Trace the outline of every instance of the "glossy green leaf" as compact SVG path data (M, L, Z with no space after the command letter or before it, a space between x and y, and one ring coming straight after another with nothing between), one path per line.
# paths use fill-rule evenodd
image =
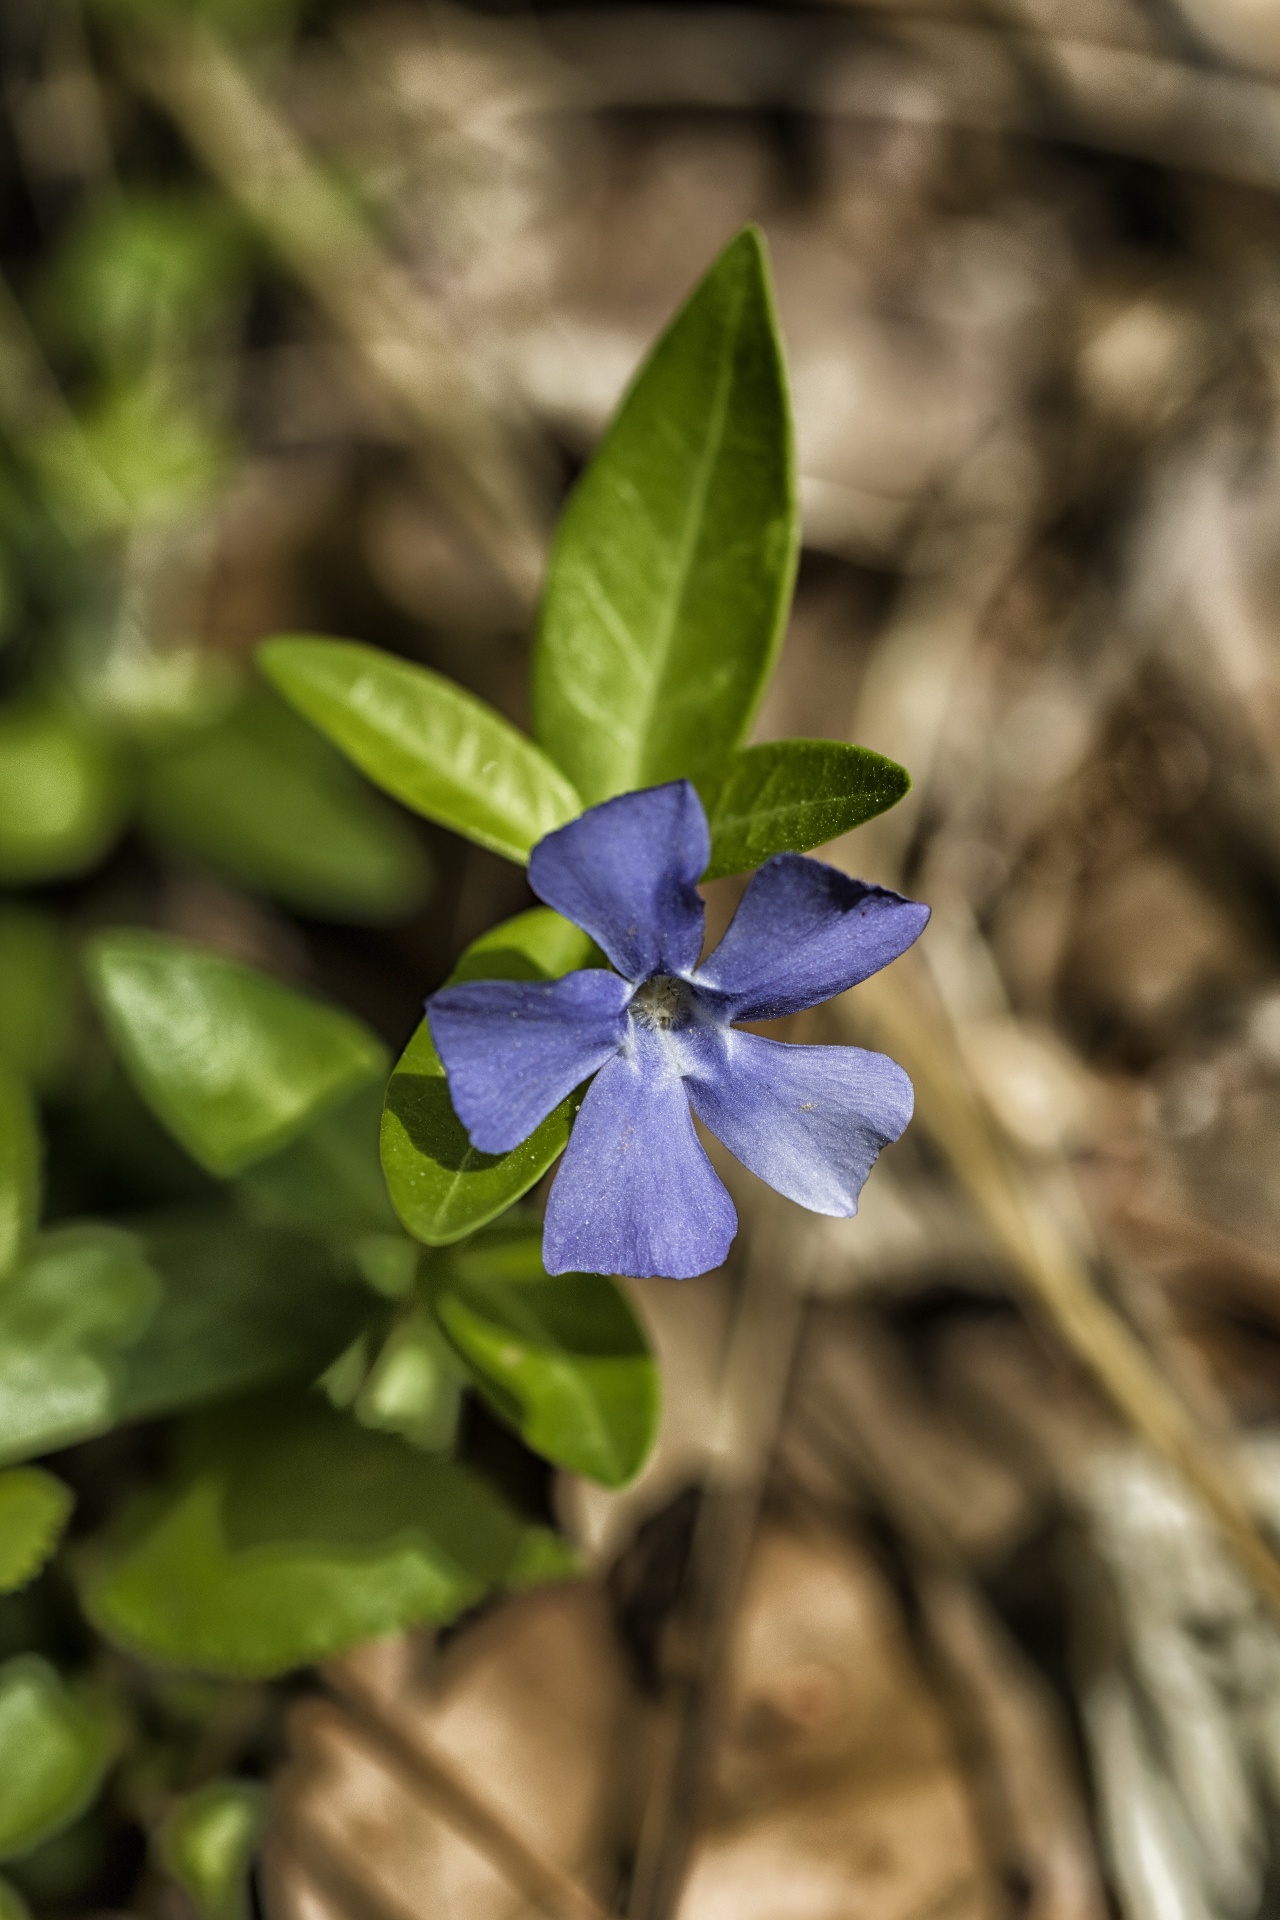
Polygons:
M744 736L777 655L794 575L797 529L789 404L761 237L748 228L722 254L650 355L567 506L554 547L540 622L534 677L535 735L590 804L627 789L711 773Z
M565 1149L580 1097L575 1093L562 1103L522 1145L503 1155L487 1155L473 1148L453 1109L443 1069L424 1018L392 1075L387 1090L382 1126L382 1162L390 1194L398 1216L410 1233L430 1246L454 1242L502 1212L535 1184Z
M369 1313L369 1296L311 1240L246 1224L231 1215L194 1215L155 1225L144 1238L117 1228L85 1225L59 1228L38 1238L28 1260L0 1292L0 1463L19 1461L107 1430L122 1421L162 1414L288 1377L312 1377L347 1343Z
M395 1210L412 1235L432 1246L451 1243L498 1215L530 1189L564 1149L580 1097L572 1094L522 1145L504 1155L486 1155L473 1148L452 1107L443 1067L424 1019L396 1067L388 1085L382 1127L382 1163ZM549 909L533 909L493 928L468 948L450 978L450 983L479 978L549 979L590 964L597 953L589 937Z
M16 904L0 906L0 1061L41 1088L55 1084L63 1075L73 1053L81 992L71 944L54 915Z
M39 1212L41 1145L34 1105L24 1084L0 1065L0 1283L12 1271L21 1258L34 1231Z
M74 1496L64 1482L40 1468L20 1467L0 1473L0 1594L15 1591L35 1577L54 1551L74 1505Z
M867 749L825 740L783 740L734 752L718 775L702 786L711 834L711 859L706 879L749 870L781 851L805 852L829 842L895 804L909 790L910 778L898 764Z
M144 1099L192 1156L211 1172L227 1177L286 1144L326 1109L387 1070L382 1043L356 1019L220 954L157 933L128 929L100 934L90 944L90 981L117 1049Z
M257 653L262 670L288 700L344 752L372 780L414 810L514 861L524 862L537 840L579 814L582 803L571 785L543 752L492 708L447 679L423 667L358 643L288 636L266 642Z
M250 1920L248 1879L253 1857L266 1824L268 1805L265 1789L246 1779L224 1779L209 1782L181 1799L167 1816L159 1833L157 1850L162 1865L186 1892L203 1920Z
M184 850L253 890L271 894L304 913L318 917L374 923L402 919L422 903L428 888L426 856L408 825L364 785L332 747L265 689L256 691L219 722L190 737L171 743L150 761L142 781L143 818L160 842Z
M0 1666L0 1860L22 1856L74 1820L94 1798L114 1751L114 1733L108 1718L76 1695L45 1660L22 1654Z
M88 1582L85 1601L96 1625L120 1644L151 1657L220 1672L268 1675L335 1654L353 1643L427 1621L448 1621L492 1589L565 1573L572 1562L553 1534L520 1521L475 1475L452 1463L429 1460L399 1439L368 1431L313 1394L297 1398L276 1394L201 1417L189 1427L177 1488L165 1503L125 1519L119 1547Z
M628 1482L641 1468L655 1437L660 1409L659 1377L642 1328L622 1289L611 1278L582 1273L548 1276L542 1265L539 1230L520 1226L480 1236L452 1254L432 1294L438 1320L496 1412L517 1430L532 1449L558 1465L614 1488Z
M75 714L58 705L30 698L0 708L0 883L21 885L77 875L96 863L116 839L124 820L126 797L116 759L104 741Z

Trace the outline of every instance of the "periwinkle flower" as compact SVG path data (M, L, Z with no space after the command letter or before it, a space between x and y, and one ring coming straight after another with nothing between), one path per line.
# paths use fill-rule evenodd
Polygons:
M737 1229L736 1211L696 1135L690 1110L751 1172L815 1213L848 1217L880 1149L900 1136L913 1111L913 1091L906 1073L886 1056L849 1046L785 1044L742 1030L738 1023L768 1019L817 1005L871 975L901 954L923 930L929 909L801 855L779 854L755 873L722 942L701 966L705 908L696 886L709 861L709 831L693 785L679 781L609 799L537 843L530 860L529 881L539 897L592 936L617 971L585 969L550 982L481 981L442 989L428 1001L428 1016L456 1110L475 1148L496 1155L518 1146L573 1089L592 1077L548 1200L543 1249L546 1270L692 1277L721 1264Z

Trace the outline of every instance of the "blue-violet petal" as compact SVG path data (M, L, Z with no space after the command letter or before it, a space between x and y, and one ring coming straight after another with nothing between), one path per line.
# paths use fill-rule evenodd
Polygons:
M887 1056L848 1046L808 1046L785 1044L733 1029L702 1028L684 1049L688 1092L694 1111L710 1131L750 1170L778 1192L816 1213L845 1217L856 1212L859 1193L881 1149L899 1137L913 1113L913 1090L906 1072Z
M738 1226L735 1208L697 1139L684 1086L661 1035L633 1032L633 1044L601 1070L587 1092L549 1198L544 1226L543 1259L547 1272L588 1271L639 1276L694 1277L722 1264Z
M696 975L697 983L723 997L720 1016L730 1022L772 1018L820 1004L877 972L905 951L923 931L930 909L891 891L851 878L828 864L786 852L767 861L751 880L726 935Z
M590 934L622 975L636 983L658 973L685 973L696 965L703 937L704 907L695 887L709 861L709 832L701 802L689 781L681 781L620 795L593 808L537 843L530 857L529 880L534 892L545 902Z
M550 982L480 981L444 988L426 1003L431 1033L446 1070L453 1105L474 1146L484 1153L503 1153L519 1145L572 1090L616 1053L627 1031L626 1005L631 991L626 982L602 968L574 972Z

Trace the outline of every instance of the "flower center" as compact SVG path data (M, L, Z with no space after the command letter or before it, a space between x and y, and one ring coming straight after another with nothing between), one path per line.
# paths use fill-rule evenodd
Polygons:
M630 1002L630 1012L645 1028L666 1030L687 1024L691 1015L693 994L688 984L671 974L655 975L637 988Z

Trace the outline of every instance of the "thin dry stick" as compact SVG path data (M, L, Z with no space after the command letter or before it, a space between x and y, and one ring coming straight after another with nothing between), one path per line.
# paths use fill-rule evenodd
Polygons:
M278 1805L273 1824L279 1839L324 1896L331 1911L355 1920L422 1920L417 1911L374 1885L365 1865L342 1844L316 1830L313 1824L282 1819Z
M1280 1562L1261 1531L1228 1458L1198 1424L1127 1323L1098 1291L1088 1264L1041 1195L969 1078L955 1030L921 959L910 954L858 990L857 1012L912 1075L919 1093L919 1121L933 1134L1034 1300L1130 1424L1190 1483L1212 1514L1228 1544L1264 1598L1280 1614ZM855 1018L854 1010L841 1003L844 1020Z
M962 19L937 17L937 9L901 7L894 0L891 9L904 51L927 63L947 84L938 110L945 123L1029 137L1068 129L1075 142L1106 152L1135 155L1174 169L1201 171L1273 192L1280 186L1280 90L1267 78L1185 61L1172 54L1089 34L1084 22L1071 36L1037 31L1033 8L1020 9L1024 20L995 29ZM879 64L848 59L835 67L822 102L829 113L893 115L900 111ZM1053 121L1027 83L1028 71L1052 87ZM886 6L861 0L833 0L851 13L883 18Z
M971 1726L973 1743L985 1754L990 1769L992 1794L1007 1843L1000 1851L1031 1880L1030 1892L1019 1908L1025 1920L1103 1920L1108 1910L1085 1809L1069 1758L1069 1739L1050 1689L1006 1633L971 1580L956 1571L935 1567L921 1570L916 1587L930 1640L946 1666L950 1686Z
M1067 1741L1049 1691L1017 1649L975 1585L948 1519L920 1500L907 1464L910 1453L902 1432L882 1418L884 1402L897 1388L883 1340L875 1337L873 1321L864 1316L850 1357L856 1365L841 1369L840 1391L804 1408L822 1454L848 1482L867 1488L899 1532L915 1564L915 1587L968 1760L976 1814L991 1856L1029 1876L1025 1920L1103 1920L1106 1907L1085 1814L1067 1757ZM827 1525L832 1517L812 1502Z
M220 37L195 21L130 39L124 50L133 75L175 121L202 161L253 220L359 355L381 391L433 453L432 478L454 512L522 600L530 598L542 569L542 529L508 431L495 416L464 359L412 282L381 249L352 206L332 185Z
M794 1237L794 1218L765 1202L738 1299L721 1378L711 1464L696 1523L681 1617L681 1656L672 1687L670 1737L660 1755L643 1822L628 1912L629 1920L666 1920L675 1910L688 1867L714 1739L723 1701L726 1661L736 1604L755 1532L761 1497L780 1426L803 1316L803 1291L782 1276L783 1246Z
M529 1902L556 1920L606 1920L605 1911L579 1882L527 1842L488 1801L437 1752L433 1752L420 1733L411 1740L396 1723L369 1685L346 1666L328 1669L327 1680L382 1763L427 1796L440 1813L481 1848Z

